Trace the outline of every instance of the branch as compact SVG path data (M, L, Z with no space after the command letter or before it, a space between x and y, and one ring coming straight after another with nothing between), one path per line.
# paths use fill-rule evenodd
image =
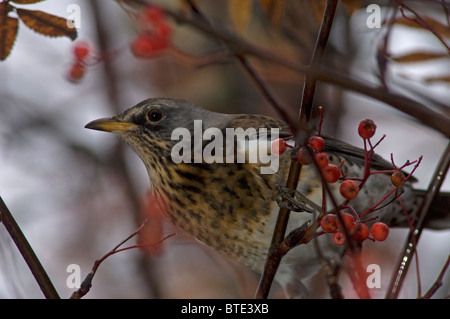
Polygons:
M312 78L336 85L341 87L377 100L391 106L400 111L413 117L424 124L440 132L450 138L450 121L449 117L437 112L418 102L405 96L388 91L385 87L369 83L329 69L324 67L313 66L305 66L292 61L246 41L237 35L223 29L213 28L207 23L196 19L192 19L180 13L168 9L164 9L165 13L180 22L188 24L194 27L215 39L220 39L234 49L237 56L246 55L250 55L304 74ZM148 5L144 0L120 0L126 3L133 3L141 5Z
M120 249L118 248L129 240L139 234L145 225L146 219L139 227L138 229L123 240L101 258L95 261L90 273L86 277L81 284L79 289L72 293L70 299L80 299L87 294L92 286L92 281L98 269L102 262L112 255L124 251L145 246L152 246L157 245L161 243L165 240L175 235L176 234L171 234L165 237L159 241L155 243L143 245L134 245Z
M20 252L36 280L44 295L48 299L60 299L58 294L46 272L32 248L1 197L0 196L0 220L4 225Z
M288 207L281 207L277 220L264 270L259 283L255 298L267 298L277 270L283 255L279 253L280 247L284 240L290 214ZM330 32L338 1L336 0L328 0L323 15L322 22L311 61L313 67L321 63ZM310 118L316 83L316 79L308 74L306 74L306 80L304 85L300 113L297 127L303 127L304 123L308 123ZM296 189L299 179L301 168L301 163L292 159L286 184L287 189ZM296 144L299 144L299 139L297 135Z
M418 221L410 231L406 242L405 243L401 257L397 264L396 271L392 277L386 298L391 299L396 299L398 295L412 260L414 254L429 211L432 202L436 195L438 194L450 165L450 143L448 143L445 151L442 156L420 206L417 213Z
M276 64L317 79L369 97L384 103L414 118L424 124L450 138L450 118L444 114L439 113L428 107L406 96L391 92L381 85L375 85L362 80L353 78L345 74L331 70L325 67L305 66L289 60L261 47L252 44L233 33L227 31L223 29L213 28L207 23L198 19L193 19L183 14L164 8L162 8L166 14L179 22L188 24L196 28L200 31L210 36L214 39L220 39L234 49L236 56L249 55ZM133 4L143 6L148 6L147 2L143 0L116 0L128 4Z
M437 290L441 287L443 283L442 280L447 270L450 265L450 255L449 255L446 262L443 267L435 282L432 286L423 297L420 298L423 299L430 299Z

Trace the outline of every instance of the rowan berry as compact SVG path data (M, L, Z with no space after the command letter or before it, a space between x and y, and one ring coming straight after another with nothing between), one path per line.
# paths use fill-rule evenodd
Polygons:
M272 142L271 149L272 147L272 154L278 157L280 156L286 151L287 147L286 140L282 138L278 138Z
M340 176L340 172L338 167L332 164L330 164L323 168L322 167L322 172L323 176L327 182L332 183L334 183L338 181Z
M370 231L374 239L378 241L383 241L388 237L389 231L389 226L382 222L375 222L371 227Z
M85 42L80 42L76 43L73 49L74 54L76 59L82 61L80 60L84 60L90 53L91 49L89 43Z
M340 193L345 199L350 200L354 199L358 194L359 192L359 187L356 182L355 182L352 180L344 180L340 186Z
M342 246L345 242L345 237L343 233L339 231L337 231L333 234L332 238L334 243L340 246Z
M375 124L372 120L368 119L364 119L366 120L361 121L358 127L358 134L364 139L368 139L372 137L375 133L376 129L376 125Z
M346 213L341 213L341 215L345 229L350 230L354 223L355 223L355 219L353 215ZM337 227L341 230L343 229L342 225L338 217L337 220Z
M362 242L368 238L369 236L369 229L365 224L361 223L356 223L351 226L350 231L352 239L358 242Z
M297 150L296 156L296 160L301 164L303 165L307 165L311 164L312 160L311 156L309 152L305 147L301 147L301 148Z
M151 23L158 23L163 20L164 13L162 9L158 7L154 6L150 6L145 9L144 10L142 15L145 19L146 20Z
M332 214L327 214L321 219L320 224L323 230L328 233L333 233L337 230L336 215Z
M78 61L74 63L70 68L67 76L68 76L69 81L73 82L77 82L84 76L85 72L85 65L83 64Z
M167 39L155 35L151 33L144 33L139 35L135 38L131 44L131 50L133 54L137 57L142 58L149 58L154 56L162 50L166 48L168 44Z
M394 186L398 188L404 185L406 178L403 172L398 170L396 170L391 176L391 181Z
M327 167L329 163L328 156L324 153L318 153L315 155L315 159L319 167L319 168L323 168Z
M308 142L309 144L315 151L320 152L322 151L325 145L325 142L323 138L319 136L311 136Z

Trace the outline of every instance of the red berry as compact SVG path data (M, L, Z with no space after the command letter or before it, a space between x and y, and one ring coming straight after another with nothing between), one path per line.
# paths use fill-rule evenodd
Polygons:
M323 230L328 233L332 233L336 231L337 230L336 215L331 214L327 214L321 219L320 224Z
M74 54L77 60L83 60L89 55L90 51L90 45L86 42L80 42L76 44L73 49Z
M155 33L159 36L165 39L167 39L170 35L172 31L172 29L170 25L163 21L162 21L155 25Z
M137 57L142 58L150 58L163 49L167 47L168 44L166 38L159 37L149 33L139 35L137 38L135 38L131 44L131 50L133 54Z
M73 64L69 70L68 75L68 77L69 81L73 82L77 82L84 76L85 72L85 67L83 63L77 62Z
M354 240L358 242L362 242L368 238L369 234L369 229L365 224L361 223L356 223L350 228L350 232L353 239Z
M150 6L144 10L143 13L143 17L149 22L154 23L158 23L162 20L164 13L161 8L153 6Z
M346 180L344 181L343 181L340 187L340 193L345 199L350 200L354 199L358 194L359 190L359 185L358 187L357 183L352 180Z
M338 231L334 233L332 238L335 244L342 246L345 242L345 237L343 233L339 231Z
M307 165L311 164L312 160L311 156L309 152L305 147L300 147L302 148L298 149L296 156L297 161L301 164L303 165Z
M328 156L324 153L318 153L315 155L315 159L320 169L321 168L325 168L329 163Z
M399 187L403 186L405 182L406 176L405 178L404 172L396 170L391 176L391 181L394 186L398 188Z
M345 229L350 230L355 222L355 217L354 219L353 215L346 213L341 213L341 217L342 217L345 228ZM341 223L340 222L339 218L337 218L337 227L342 230L343 228Z
M325 142L322 137L318 136L311 136L309 139L309 144L314 150L318 152L322 151L325 145Z
M338 167L332 164L330 164L323 168L322 169L322 173L326 181L330 183L334 183L338 181L340 176L340 172Z
M281 138L279 138L273 141L271 146L272 148L272 154L278 157L282 155L286 150L287 149L286 140Z
M367 139L372 137L375 133L376 129L376 125L375 124L372 120L368 119L364 119L366 120L361 121L358 127L358 133L363 139Z
M389 233L389 226L382 222L375 222L371 227L370 231L374 239L378 241L384 241L387 237Z

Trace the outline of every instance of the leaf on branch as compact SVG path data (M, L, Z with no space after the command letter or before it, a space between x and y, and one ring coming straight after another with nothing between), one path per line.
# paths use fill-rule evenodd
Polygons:
M18 27L18 19L6 16L0 15L0 60L2 61L6 59L9 55L14 44L17 35Z
M428 77L423 80L427 83L434 83L438 82L449 83L450 85L450 75L446 75L448 76L442 76Z
M444 37L450 37L450 28L449 26L429 17L423 17L423 20L427 23L439 34ZM421 29L425 29L423 26L414 21L414 19L409 19L402 17L400 18L395 19L394 23L397 24L413 28Z
M247 30L249 24L252 17L252 8L253 0L229 0L228 9L232 24L237 33L242 34Z
M418 51L416 52L410 53L403 55L395 57L392 57L392 60L399 63L410 63L423 62L436 59L446 58L450 58L449 54L438 53L428 52Z
M266 13L274 27L278 27L281 20L283 16L284 8L285 4L285 0L260 0L260 3L263 8L264 12Z
M321 23L323 15L326 5L326 0L321 0L317 1L311 1L310 4L312 11L313 14L317 22Z
M18 4L31 4L41 2L45 0L11 0L11 2Z
M15 9L19 17L28 27L41 34L52 37L66 36L73 40L77 39L77 32L75 28L70 28L67 24L67 20L63 18L40 11L29 10L21 9Z
M362 0L343 0L342 3L344 6L344 7L349 13L351 15L355 12L359 10L363 7L363 3L364 4Z

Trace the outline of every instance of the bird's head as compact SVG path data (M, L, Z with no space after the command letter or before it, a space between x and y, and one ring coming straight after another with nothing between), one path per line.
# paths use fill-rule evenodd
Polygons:
M202 120L202 130L211 127L222 127L227 121L230 115L225 114L210 112L194 104L184 100L169 98L151 98L143 101L114 117L98 119L90 122L84 127L91 129L115 133L124 139L143 161L150 173L161 170L161 168L173 163L173 159L171 156L172 149L179 141L180 137L173 133L178 129L190 136L194 138L194 120Z

